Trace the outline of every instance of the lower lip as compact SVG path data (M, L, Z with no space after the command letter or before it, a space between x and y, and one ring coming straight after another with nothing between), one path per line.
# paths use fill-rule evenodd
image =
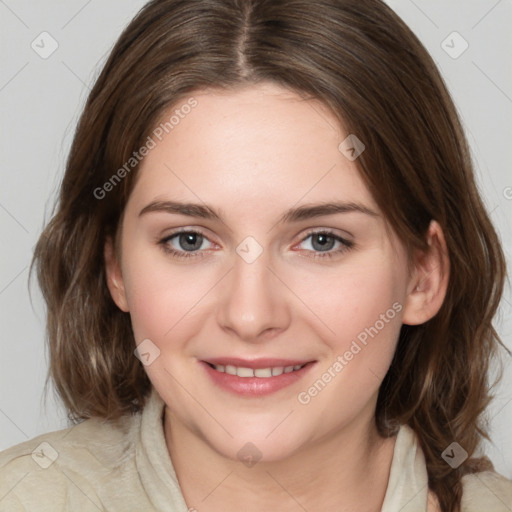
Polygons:
M220 372L214 369L206 362L200 360L200 363L208 374L215 384L223 389L240 396L250 396L257 397L269 395L295 383L307 374L315 363L313 362L308 363L299 370L267 378L253 377L240 377L223 372Z

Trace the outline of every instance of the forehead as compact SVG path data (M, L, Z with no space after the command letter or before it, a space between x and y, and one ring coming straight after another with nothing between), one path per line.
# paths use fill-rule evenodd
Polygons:
M153 135L155 145L140 164L138 179L130 200L137 207L143 207L145 202L158 198L209 202L225 210L231 205L246 205L246 214L264 213L304 202L327 201L364 201L369 207L378 208L361 178L355 162L349 160L339 149L340 143L349 135L332 112L317 100L305 99L293 92L272 84L259 84L232 91L199 91L177 103L163 115L159 130L161 140ZM196 102L193 108L182 108L191 98Z

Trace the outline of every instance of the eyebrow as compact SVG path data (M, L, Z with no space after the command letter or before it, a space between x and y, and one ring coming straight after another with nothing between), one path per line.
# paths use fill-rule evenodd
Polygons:
M379 217L379 214L362 204L351 202L346 203L334 202L305 205L287 210L277 223L291 223L323 216L344 213L357 212L374 217ZM221 215L212 208L206 205L195 203L185 203L173 201L153 201L146 206L140 211L139 216L152 212L161 212L175 214L179 214L192 217L224 222Z

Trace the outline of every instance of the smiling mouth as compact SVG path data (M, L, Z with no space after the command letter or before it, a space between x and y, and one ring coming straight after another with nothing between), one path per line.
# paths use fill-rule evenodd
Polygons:
M245 398L267 396L296 383L310 373L318 361L269 358L250 359L231 357L219 357L199 361L216 387Z
M255 369L244 367L240 367L232 365L226 365L214 364L206 362L213 369L220 373L225 373L229 375L236 376L243 378L251 378L255 377L260 378L269 378L289 373L295 372L300 370L309 363L287 366L281 366L262 368Z

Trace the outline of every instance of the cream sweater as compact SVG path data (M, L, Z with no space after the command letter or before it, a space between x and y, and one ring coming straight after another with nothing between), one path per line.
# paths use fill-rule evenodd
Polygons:
M106 422L93 418L67 429L45 434L12 447L0 453L0 512L96 512L101 511L118 512L179 512L194 511L193 506L189 509L184 501L166 445L162 423L164 403L154 388L143 412L114 422ZM427 508L427 476L424 458L413 431L408 426L402 426L397 436L387 490L381 512L425 512ZM463 512L512 512L512 482L495 473L484 472L463 477Z

